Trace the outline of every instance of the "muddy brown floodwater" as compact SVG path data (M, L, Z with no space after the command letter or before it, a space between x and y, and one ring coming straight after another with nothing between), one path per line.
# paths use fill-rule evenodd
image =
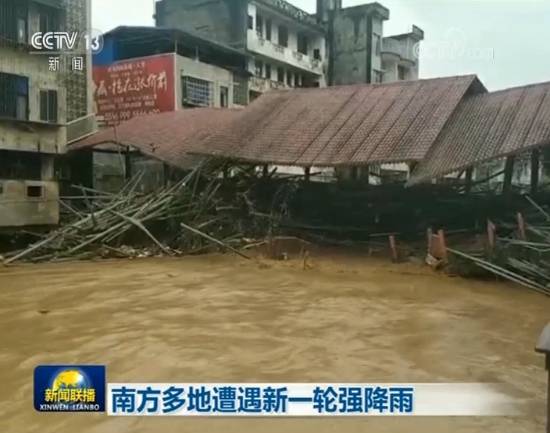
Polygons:
M154 259L18 266L0 269L0 433L63 432L108 433L178 432L364 432L375 433L514 432L543 432L545 420L545 374L541 357L532 350L539 334L550 317L550 299L513 285L449 278L412 264L398 265L361 257L336 257L315 259L312 270L303 270L300 262L248 262L227 255L176 259ZM100 414L42 414L34 412L32 400L32 373L37 364L106 364L110 382L502 382L527 405L521 417L485 418L381 418L265 419L113 418Z

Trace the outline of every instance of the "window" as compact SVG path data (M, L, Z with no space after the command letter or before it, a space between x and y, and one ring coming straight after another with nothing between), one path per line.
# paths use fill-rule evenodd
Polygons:
M285 73L284 68L280 67L278 67L277 70L277 81L281 83L284 83L285 79Z
M39 26L40 32L60 31L59 22L57 10L53 8L42 6L39 11Z
M381 54L381 39L380 35L374 34L374 40L375 54L378 56L382 55Z
M263 62L260 60L256 60L255 63L255 75L258 77L262 77L263 75Z
M188 76L182 76L182 82L183 106L212 106L213 99L212 96L212 83L208 81Z
M26 20L22 18L18 18L17 25L17 41L20 43L26 43L27 39L27 24Z
M10 74L0 73L0 117L5 117L22 120L28 120L28 80L26 77Z
M223 109L224 108L228 107L229 103L229 88L225 86L221 86L220 89L220 105Z
M57 121L58 108L58 104L57 91L53 90L41 90L40 93L40 117L41 121L56 123Z
M292 86L293 84L293 73L290 71L288 71L287 74L287 84L288 86Z
M270 41L271 41L272 37L272 23L271 19L266 19L266 39Z
M20 8L17 13L17 42L23 44L27 43L28 39L27 34L27 12L26 8Z
M42 173L42 158L40 153L28 152L22 152L9 150L0 150L0 161L3 161L0 165L0 179L15 179L40 180Z
M29 185L28 187L27 185L27 197L34 198L41 198L43 195L43 187L39 185L37 186L33 186Z
M407 72L405 67L401 66L398 65L398 80L406 80L406 72Z
M246 78L238 76L235 76L233 86L233 103L239 105L243 105L243 106L248 104L248 77Z
M2 0L0 3L0 41L7 41L19 43L27 43L27 35L28 29L27 25L28 21L28 2L24 2L20 0Z
M263 37L263 19L261 15L256 15L256 28L257 34L261 37Z
M278 43L280 46L287 47L288 45L288 28L285 26L280 25L278 29Z
M298 34L297 49L298 52L307 55L308 53L308 40L306 35L302 34Z
M313 52L313 56L315 60L322 60L321 57L321 52L319 48L315 48Z
M265 75L267 79L271 79L272 77L272 69L270 64L266 64L265 67Z
M21 120L27 120L28 114L28 96L24 94L19 94L17 95L16 106L16 119Z
M251 29L251 31L254 27L254 22L253 22L254 20L252 16L250 15L248 15L248 29Z

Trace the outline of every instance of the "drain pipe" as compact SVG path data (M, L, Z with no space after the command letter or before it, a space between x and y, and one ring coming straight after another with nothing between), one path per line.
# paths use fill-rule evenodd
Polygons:
M544 329L535 348L536 352L544 354L546 359L546 369L548 372L548 378L547 409L547 427L546 432L550 433L550 322Z

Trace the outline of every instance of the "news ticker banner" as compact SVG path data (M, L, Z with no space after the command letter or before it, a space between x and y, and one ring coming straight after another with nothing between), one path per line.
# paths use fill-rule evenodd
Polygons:
M286 417L347 416L507 416L518 414L513 400L498 390L498 385L478 384L348 384L337 383L323 384L285 384L281 383L263 384L154 384L110 383L107 387L107 413L112 416L235 416L239 417L254 416Z
M473 383L469 384L444 383L438 384L374 384L326 383L212 383L208 384L186 383L107 383L105 366L38 366L34 374L34 407L41 412L106 412L111 416L261 417L374 416L512 416L520 414L520 403L505 392L502 385Z

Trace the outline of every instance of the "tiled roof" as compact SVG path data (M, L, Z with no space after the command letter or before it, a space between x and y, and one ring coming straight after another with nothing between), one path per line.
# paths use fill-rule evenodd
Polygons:
M212 136L205 144L203 153L260 163L306 166L362 165L371 163L417 161L422 160L463 97L468 91L477 92L485 90L474 75L380 84L342 86L319 89L305 89L270 92L262 96L236 117L229 127Z
M132 118L116 127L110 127L75 143L69 147L69 151L85 149L111 143L133 147L142 153L153 157L173 166L187 168L196 158L189 157L188 152L201 150L203 144L217 128L222 129L236 115L237 110L209 108L198 108L196 109L185 109L173 112L154 114Z
M520 152L528 148L543 145L550 145L550 82L468 97L461 102L425 159L416 169L409 184L414 184L461 170L482 162Z

